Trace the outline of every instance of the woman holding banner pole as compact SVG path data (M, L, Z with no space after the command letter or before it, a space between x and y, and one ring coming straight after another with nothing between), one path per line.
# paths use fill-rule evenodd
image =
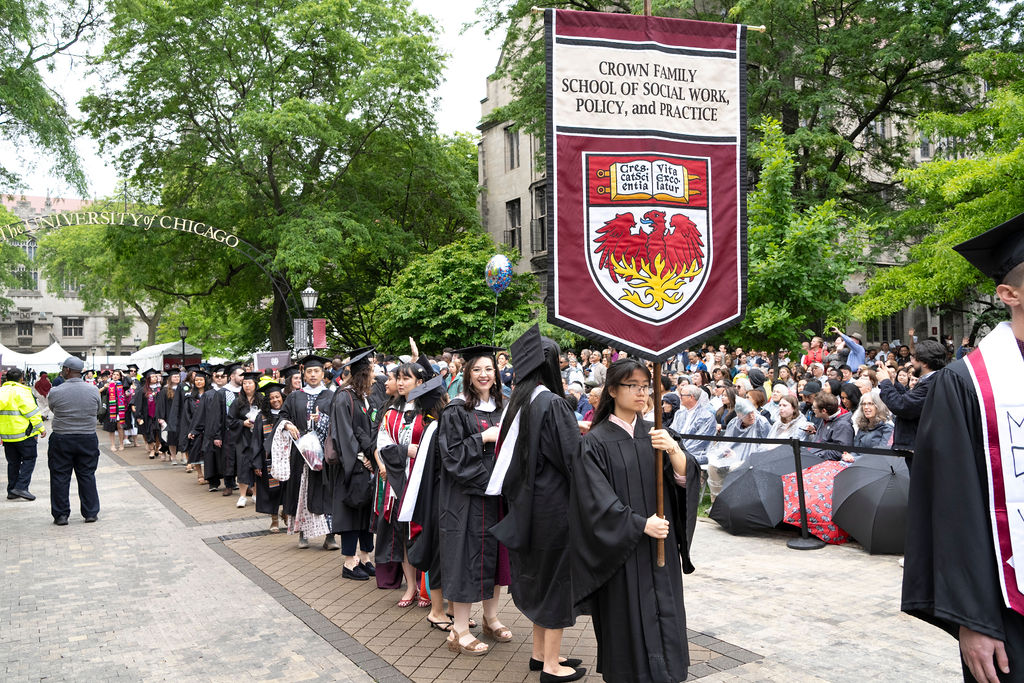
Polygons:
M590 431L583 438L582 456L574 468L570 528L574 540L572 574L575 601L589 604L598 645L597 668L607 682L683 681L687 676L689 658L681 573L692 573L686 536L687 516L695 514L695 495L687 506L685 488L688 460L680 447L665 430L653 429L640 417L651 391L652 373L640 362L625 358L611 364ZM657 515L655 448L668 454L664 468L664 519ZM657 567L657 542L663 539L669 550L664 567Z

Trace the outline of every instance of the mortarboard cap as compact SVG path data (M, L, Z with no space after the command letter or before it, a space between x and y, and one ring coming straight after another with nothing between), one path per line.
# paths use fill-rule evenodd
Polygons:
M443 390L443 378L440 376L436 376L419 385L409 392L408 400L414 400L435 391L439 392Z
M503 348L501 347L486 345L477 345L456 350L455 353L459 354L463 359L466 367L470 366L475 359L484 356L494 358L495 354Z
M288 366L280 370L280 376L286 379L300 372L300 368L298 364Z
M159 374L160 372L159 370L151 368L149 368L142 373L143 378L147 378L151 375L155 374Z
M1011 270L1024 261L1024 212L1005 222L971 239L954 246L955 250L983 273L994 280L997 285L1002 283Z
M262 373L258 372L246 372L242 374L244 380L251 380L256 382L262 377Z
M511 344L509 349L517 380L520 381L545 363L542 338L539 329L539 325L535 324Z
M355 349L351 352L348 364L352 372L357 371L367 366L372 362L376 349L372 346Z
M131 363L127 365L128 370L133 368L137 370L139 369L139 366L133 363Z
M230 363L224 366L224 370L225 374L229 376L237 370L242 368L242 365L238 363Z
M210 373L221 373L225 371L226 366L221 364L217 364L210 367L209 369Z
M204 378L208 382L210 381L212 376L211 373L206 371L202 369L198 369L194 371L194 376L200 376Z
M305 368L314 367L318 367L322 368L326 364L330 362L328 358L316 355L308 355L296 361Z
M284 384L278 383L272 381L260 386L258 390L267 396L274 391L283 392L285 388L286 388Z
M99 376L101 377L105 377L111 375L111 371L107 369L104 369L99 372Z
M189 365L185 367L185 370L190 372L202 369L202 368L201 364L192 364L194 365Z

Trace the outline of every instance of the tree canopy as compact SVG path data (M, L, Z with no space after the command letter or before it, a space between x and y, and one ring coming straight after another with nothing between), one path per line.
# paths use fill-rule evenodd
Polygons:
M297 290L309 283L321 292L321 308L341 334L339 342L352 347L369 341L373 324L370 304L377 287L388 284L410 259L479 226L475 211L476 160L468 140L436 135L429 94L438 81L442 60L430 20L410 9L408 0L274 0L171 0L161 3L110 1L110 39L97 66L105 83L83 100L84 127L107 150L119 148L118 164L147 201L164 212L227 229L267 255L263 267ZM132 245L158 252L163 261L186 271L166 278L147 272L150 288L211 312L249 310L238 339L250 341L269 328L272 348L288 347L292 316L303 315L258 269L228 249L196 249L188 235L161 235L160 245ZM133 234L123 230L111 239L134 240Z
M833 198L846 210L866 214L891 212L901 191L893 176L904 164L917 139L911 127L913 118L926 111L953 112L976 97L977 83L964 65L965 57L987 46L1006 46L1016 39L1024 4L998 6L985 0L930 0L924 3L901 0L771 0L738 0L716 3L700 3L684 0L654 0L654 15L767 26L764 33L748 32L749 120L755 121L765 114L779 120L795 155L794 191L800 202L812 204ZM506 33L502 61L494 76L508 76L514 101L492 112L493 120L511 120L543 142L546 99L542 16L531 12L533 6L592 11L639 12L643 2L627 0L600 2L589 0L484 0L479 12L487 30Z
M756 125L762 139L752 151L761 168L761 177L748 202L748 299L746 316L740 324L723 334L731 344L763 349L798 348L800 340L814 334L813 329L822 321L839 321L845 316L847 298L843 283L854 270L863 247L863 228L856 220L839 209L834 199L804 208L795 207L793 196L796 163L793 152L789 149L779 121L766 117Z
M543 306L537 298L537 284L532 274L514 275L509 286L497 299L485 283L486 264L495 253L505 253L515 265L520 255L496 246L488 235L474 233L408 263L389 286L380 290L372 306L380 310L376 342L384 348L401 348L410 336L415 337L421 349L437 353L446 346L456 348L468 345L490 343L502 332L518 322L535 318L535 312Z
M918 126L933 140L941 143L934 160L903 172L900 177L908 185L915 203L887 227L896 240L909 244L905 264L881 269L872 276L866 292L853 303L853 316L864 320L886 316L911 305L942 306L963 300L1002 312L1002 307L980 296L994 292L994 284L954 251L952 246L977 235L1024 211L1024 119L1024 57L1018 54L992 52L973 56L968 62L974 76L992 86L982 105L958 114L930 113L918 119Z
M73 122L62 98L46 86L40 69L53 69L55 58L92 33L99 21L99 12L93 0L58 0L54 2L43 2L39 0L0 0L0 88L0 139L14 146L28 145L49 155L53 160L52 171L66 180L80 192L85 192L85 179L74 144ZM0 165L0 188L19 186L20 174L10 166L10 160L4 160ZM21 162L31 157L23 152Z

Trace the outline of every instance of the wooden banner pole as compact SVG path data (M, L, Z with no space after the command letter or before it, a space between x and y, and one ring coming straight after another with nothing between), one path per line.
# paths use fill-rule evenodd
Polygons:
M661 405L662 383L661 379L662 371L662 363L655 359L652 385L654 402L654 423L655 429L662 429L662 409ZM656 511L659 518L664 519L664 473L663 460L664 454L662 450L656 448L655 452L656 498ZM657 567L665 567L665 542L660 538L657 542Z

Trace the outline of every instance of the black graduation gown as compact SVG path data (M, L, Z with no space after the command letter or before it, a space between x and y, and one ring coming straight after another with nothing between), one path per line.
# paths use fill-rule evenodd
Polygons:
M196 426L197 434L202 433L202 444L201 449L203 464L203 475L209 481L215 483L226 475L223 461L223 440L226 415L224 404L223 389L217 390L211 389L204 392L198 406L198 416ZM213 443L217 440L221 440L222 446L217 446Z
M519 438L526 461L524 473L517 454L513 458L501 489L508 502L509 515L492 529L493 535L509 549L511 576L510 592L517 607L534 623L545 628L558 629L573 625L575 621L571 583L568 514L572 465L579 453L580 435L575 416L565 400L549 392L542 392L529 405L529 431L524 431L526 421L521 419Z
M139 386L136 390L133 400L135 426L138 428L138 434L144 438L147 443L153 443L154 440L159 440L159 425L156 420L156 416L150 417L148 411L147 387L143 386ZM158 410L163 389L157 395L155 401L155 409Z
M368 496L375 470L373 454L376 442L376 433L373 428L364 402L356 399L351 390L339 389L335 394L331 407L331 437L340 462L334 465L325 464L324 472L330 493L332 520L332 531L369 531L373 497ZM360 455L374 467L367 469L363 464Z
M957 637L961 625L1004 642L1011 672L999 680L1024 680L1024 616L1005 607L1000 586L989 512L987 457L983 445L981 415L976 392L966 364L962 359L935 373L918 428L910 486L901 610L937 626ZM964 680L973 680L965 666Z
M252 444L255 424L252 428L245 426L246 416L251 406L243 392L239 392L228 411L226 426L227 437L225 447L229 444L233 454L234 467L233 472L236 476L237 483L249 486L254 485L255 481L253 469L250 465Z
M409 562L421 571L427 572L431 590L442 589L439 535L438 495L441 471L436 437L431 439L416 456L424 459L423 470L415 507L410 520L421 527L420 531L407 545L407 554Z
M499 412L467 411L464 399L456 397L442 411L436 437L441 469L438 492L439 514L438 521L442 587L445 597L455 602L472 603L493 598L501 565L498 557L505 552L489 529L502 518L502 496L489 496L485 493L495 462L494 443L483 444L480 433L497 422Z
M409 523L396 520L402 501L401 495L406 489L408 461L408 446L403 444L389 444L379 449L380 460L385 464L387 484L393 491L399 494L399 498L395 501L391 521L383 513L377 517L376 527L375 564L402 563L406 558L407 546L409 538ZM407 420L415 420L416 412L409 411L402 416ZM381 416L382 428L387 429L383 423L390 409ZM429 424L424 419L423 432Z
M310 430L309 417L310 412L307 408L309 395L303 390L297 390L289 394L281 408L281 417L295 425L301 436ZM305 462L294 443L291 448L291 475L287 483L283 505L287 515L296 515L301 476ZM330 514L323 470L318 472L309 469L307 488L307 509L314 514ZM334 395L328 387L317 394L313 402L313 410L319 409L320 414L329 419L331 404Z
M199 425L201 413L199 409L201 397L194 389L183 396L179 431L178 436L178 449L188 453L188 462L192 464L202 462L202 453L203 435L201 431L196 431ZM193 439L188 438L189 432L195 435Z
M271 449L273 434L281 418L280 414L271 414L269 420L262 411L255 417L251 447L247 452L246 464L250 471L260 469L261 475L254 475L256 494L256 511L265 514L277 514L282 502L285 489L284 483L273 479L270 475L271 457Z
M178 428L181 416L182 400L180 389L174 389L171 398L166 397L166 386L157 397L155 417L157 421L164 420L167 428L167 440L162 440L162 449L165 450L168 445L178 446Z
M656 566L656 540L644 534L646 520L656 512L654 453L649 437L650 424L637 418L634 437L607 419L593 427L583 439L581 459L574 465L570 525L573 541L572 582L576 602L586 601L598 643L597 669L606 681L638 683L686 680L689 660L683 592L681 557L687 555L686 534L676 535L686 528L685 492L674 483L670 459L665 457L665 517L670 520L670 534L665 541L666 563L661 569Z

